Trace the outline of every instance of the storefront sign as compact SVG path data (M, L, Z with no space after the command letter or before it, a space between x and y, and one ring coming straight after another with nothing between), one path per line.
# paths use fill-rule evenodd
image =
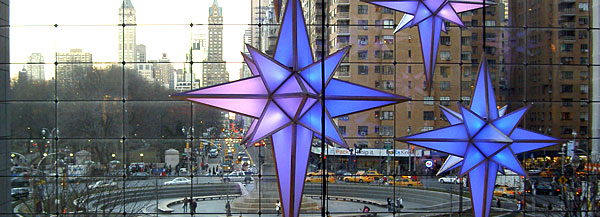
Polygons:
M408 149L397 149L393 150L381 149L347 149L335 147L331 147L326 149L326 155L343 156L348 156L352 155L357 156L362 156L385 157L387 156L392 157L410 157L408 156L417 157L421 157L424 151L420 150L415 150L411 155L411 151ZM312 147L310 151L314 154L321 154L321 147Z

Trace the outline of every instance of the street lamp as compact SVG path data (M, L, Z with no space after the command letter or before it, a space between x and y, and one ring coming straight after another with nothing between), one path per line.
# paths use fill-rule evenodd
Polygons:
M183 134L184 132L186 141L186 146L184 151L187 155L187 168L189 172L191 169L191 163L192 151L190 147L190 142L194 139L192 139L194 131L194 127L192 126L187 129L184 127L181 128Z
M115 152L114 154L113 152L111 155L113 159L114 160L116 156Z
M143 157L144 159L144 154L142 153L140 153L141 161L144 162Z

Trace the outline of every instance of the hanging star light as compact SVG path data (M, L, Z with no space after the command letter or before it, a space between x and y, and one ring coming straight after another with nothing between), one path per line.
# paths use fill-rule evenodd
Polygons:
M501 167L511 170L522 176L528 176L515 155L556 144L560 141L554 138L516 127L531 105L522 108L502 116L498 110L487 65L487 61L484 56L480 65L475 88L469 110L458 103L460 112L454 112L446 108L442 109L452 126L400 138L397 140L446 153L451 155L444 164L442 171L460 167L459 171L461 176L468 173L473 211L476 217L488 217L497 173Z
M425 69L427 88L431 83L432 77L436 62L441 30L447 33L446 21L453 23L461 27L465 27L458 14L464 12L477 9L494 3L481 0L361 0L368 3L388 8L405 13L394 32L395 33L408 27L418 26Z
M314 61L309 41L302 10L299 0L289 0L286 6L273 59L247 44L250 56L242 54L254 76L236 81L176 94L173 97L207 105L246 115L255 118L242 142L249 145L268 137L272 138L272 143L282 206L284 215L290 217L299 215L301 201L312 138L316 136L338 144L347 147L332 118L407 101L409 98L354 84L333 78L334 71L349 51L349 46L327 57L322 61Z

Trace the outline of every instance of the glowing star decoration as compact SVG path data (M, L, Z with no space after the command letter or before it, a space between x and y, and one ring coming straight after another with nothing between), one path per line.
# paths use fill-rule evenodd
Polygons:
M443 107L443 111L451 124L451 126L400 138L397 140L446 153L450 155L442 167L443 172L458 167L461 176L468 174L469 178L472 204L475 217L488 217L497 173L503 167L523 176L527 176L525 171L514 155L553 145L560 141L557 139L516 127L531 105L524 107L505 115L501 115L496 103L491 81L487 67L487 60L483 57L480 66L470 108L468 109L457 103L461 112L455 112Z
M407 101L409 98L354 84L333 78L334 71L349 51L349 47L342 49L319 61L313 59L304 18L299 0L288 0L286 5L274 54L272 58L248 45L249 55L242 55L254 76L236 81L176 94L174 97L223 109L255 118L242 141L249 145L271 136L282 207L284 216L290 217L299 215L309 153L313 136L323 138L342 146L347 147L332 118Z
M453 23L461 27L465 26L458 15L460 13L480 8L492 4L483 0L362 0L368 3L388 8L405 13L394 32L395 33L408 27L418 26L425 69L427 87L430 86L437 56L441 31L447 32L445 21Z

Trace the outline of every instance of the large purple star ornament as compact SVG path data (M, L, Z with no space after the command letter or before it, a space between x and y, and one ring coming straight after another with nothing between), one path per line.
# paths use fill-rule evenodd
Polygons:
M458 167L461 176L468 174L469 178L473 211L476 217L487 217L489 214L497 172L505 168L511 170L520 175L527 176L525 170L514 155L557 144L559 140L554 138L516 127L531 105L516 110L504 116L504 109L498 110L487 65L487 60L483 57L480 66L470 108L465 108L459 103L459 112L455 112L443 107L442 108L451 126L400 138L397 140L446 153L450 155L442 167L441 171L447 171Z
M493 4L492 2L483 2L486 0L362 0L362 1L379 6L385 7L405 13L394 32L395 33L408 27L418 26L425 69L427 88L431 83L432 77L436 62L440 36L441 31L447 32L445 21L453 23L461 27L465 26L458 15L460 13L476 9Z
M299 0L288 0L285 10L274 55L270 57L248 45L249 56L242 55L254 76L236 81L176 94L174 97L223 109L256 118L250 126L242 142L249 145L268 137L272 139L273 149L281 200L284 216L298 216L301 202L311 142L315 135L342 146L347 147L332 118L407 101L409 98L354 84L333 78L333 73L350 49L346 47L319 61L313 59L301 6Z

